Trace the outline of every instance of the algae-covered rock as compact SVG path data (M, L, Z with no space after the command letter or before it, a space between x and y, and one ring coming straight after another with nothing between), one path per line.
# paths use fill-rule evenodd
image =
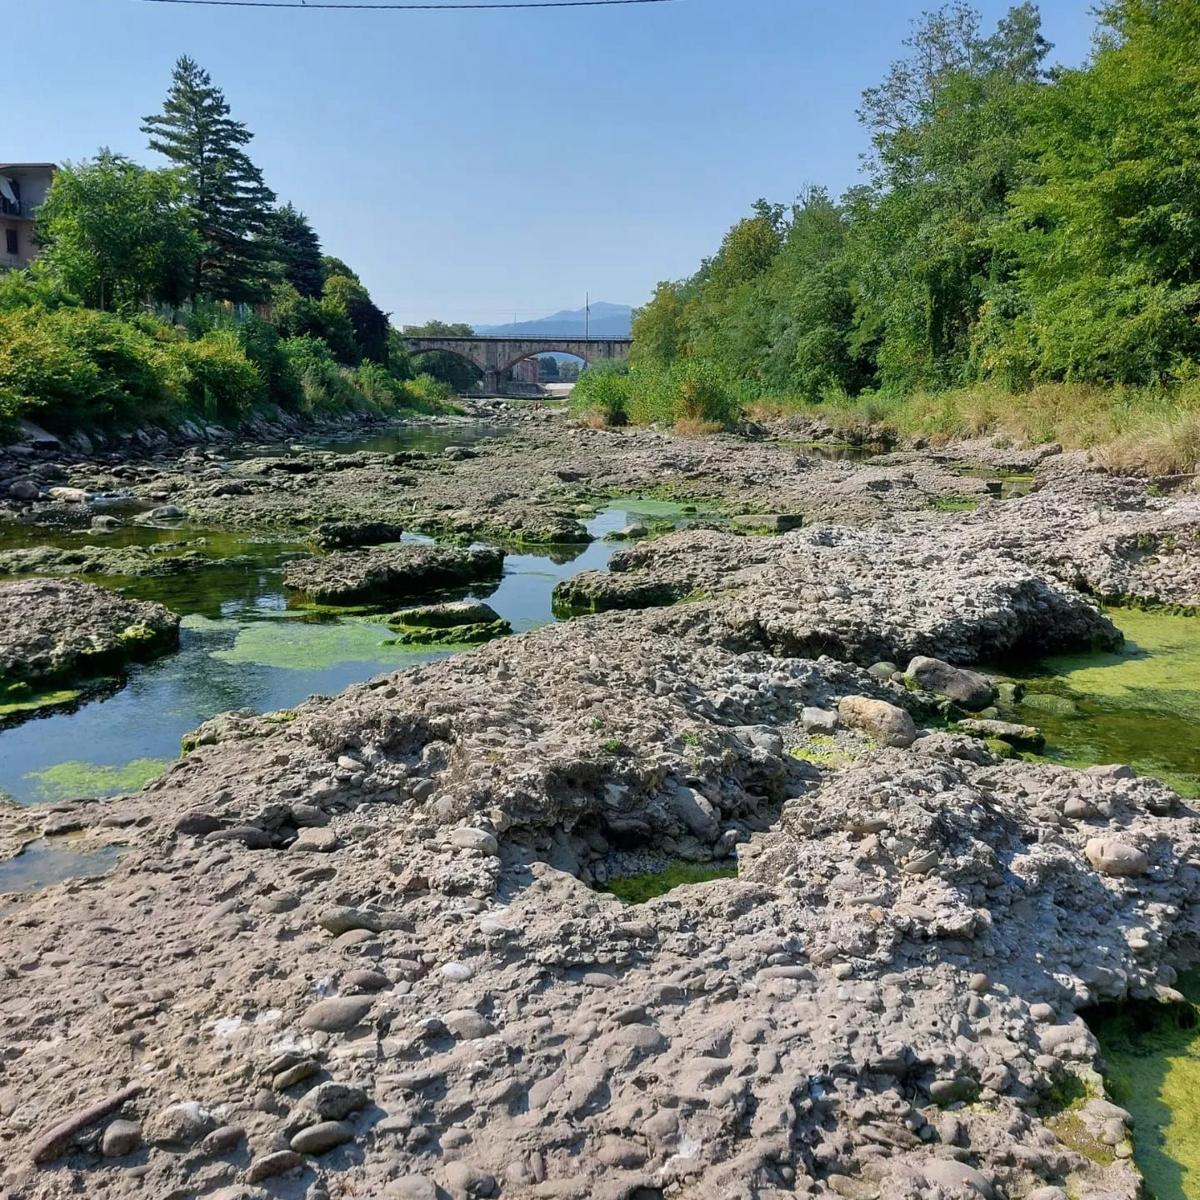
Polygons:
M35 579L0 585L0 689L10 703L31 699L33 691L54 681L55 685L76 687L75 677L117 670L130 661L171 650L178 642L179 617L160 605L131 599L96 585L64 580ZM20 685L30 688L28 695Z
M399 632L395 642L403 645L454 645L477 644L511 633L511 625L486 603L475 601L460 601L404 609L388 617L388 623Z
M331 604L378 603L501 577L504 553L492 547L461 548L435 545L405 545L394 549L363 551L347 551L291 562L284 569L284 586L304 593L314 601Z
M502 618L490 605L480 601L460 601L412 607L400 610L388 618L388 624L417 628L442 629L497 622Z
M957 727L960 731L985 740L997 740L1015 748L1039 752L1045 747L1045 738L1041 731L1033 726L992 719L968 719L959 722Z
M553 593L554 610L565 615L626 609L637 609L669 606L684 598L690 590L687 586L676 581L648 579L639 575L599 571L582 573L557 584Z
M314 531L312 540L317 547L324 550L333 550L376 545L399 541L405 530L396 522L364 520L360 521L343 520L322 522Z

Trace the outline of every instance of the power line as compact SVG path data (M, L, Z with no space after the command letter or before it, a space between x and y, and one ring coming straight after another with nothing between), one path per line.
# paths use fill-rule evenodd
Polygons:
M333 3L303 0L139 0L148 3L228 7L330 10L399 10L422 11L433 10L448 11L571 8L671 3L677 0L529 0L525 3L507 2L475 2L459 4L445 3Z

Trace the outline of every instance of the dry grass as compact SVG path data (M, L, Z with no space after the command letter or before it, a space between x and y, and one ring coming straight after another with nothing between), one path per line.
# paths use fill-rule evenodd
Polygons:
M605 413L601 409L591 408L576 415L576 420L582 425L591 429L604 429L610 427Z
M1191 474L1200 467L1200 381L1170 389L1105 388L1079 384L1045 384L1015 395L991 384L940 392L919 392L903 398L863 397L853 400L839 396L807 411L826 420L839 436L852 440L870 440L884 430L901 439L923 439L934 445L981 436L1005 439L1015 444L1058 442L1067 448L1093 451L1098 461L1113 469L1153 475Z
M696 437L718 433L725 429L721 423L692 417L681 417L674 423L674 432L678 435L688 437Z

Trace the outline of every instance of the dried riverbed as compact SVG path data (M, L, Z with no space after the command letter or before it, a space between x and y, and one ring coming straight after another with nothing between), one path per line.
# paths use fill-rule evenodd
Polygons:
M1094 472L1082 458L979 444L858 461L816 454L792 440L593 432L537 420L507 436L274 449L125 462L0 460L24 479L0 552L47 546L140 547L135 573L86 576L132 600L156 601L183 618L179 651L126 667L107 692L74 708L0 730L0 787L21 803L0 815L0 850L52 832L1 867L11 888L43 887L0 906L9 972L0 1025L12 1053L0 1066L0 1191L29 1200L59 1196L71 1177L107 1195L518 1197L830 1196L908 1200L1134 1198L1140 1185L1129 1155L1189 1196L1186 1158L1164 1168L1146 1104L1106 1101L1097 1041L1078 1014L1134 998L1171 1004L1200 934L1197 818L1185 799L1195 778L1195 617L1098 608L1095 602L1200 604L1200 503ZM284 586L284 566L330 538L366 561L399 526L403 543L491 544L506 552L501 582L463 589L517 633L470 651L398 644L387 606L334 610ZM1120 1102L1131 1041L1096 1024ZM555 622L555 585L559 595L612 611ZM108 1110L47 1136L56 1118L113 1096ZM124 523L109 534L79 529L105 513ZM1045 756L1029 753L1027 723L1046 735Z

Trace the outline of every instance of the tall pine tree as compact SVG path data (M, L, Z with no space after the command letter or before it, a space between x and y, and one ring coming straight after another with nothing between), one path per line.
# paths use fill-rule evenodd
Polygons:
M194 294L214 299L248 303L265 299L269 289L271 243L266 231L275 195L265 186L262 175L244 149L253 138L245 125L232 119L224 93L212 83L211 75L186 55L178 60L162 113L146 118L141 130L149 135L149 147L167 157L179 170L186 200L193 212L202 247L194 272Z
M313 298L321 296L325 278L320 240L305 215L290 203L271 211L269 222L269 231L273 243L272 252L283 280L295 287L302 296Z

